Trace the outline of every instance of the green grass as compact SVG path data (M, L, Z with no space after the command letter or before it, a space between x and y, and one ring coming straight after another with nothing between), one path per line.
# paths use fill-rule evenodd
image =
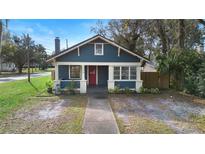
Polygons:
M203 116L191 114L190 117L191 122L196 125L196 127L204 133L205 133L205 116Z
M6 115L17 109L27 103L28 99L32 97L40 94L45 92L46 89L45 84L46 81L50 80L50 76L46 77L33 78L31 79L31 83L28 83L27 80L13 81L15 82L0 83L0 119L4 118Z
M125 126L124 131L124 133L129 133L146 134L174 134L174 131L169 127L165 124L163 122L151 119L144 118L142 117L138 117L136 116L130 119L130 124L129 126Z

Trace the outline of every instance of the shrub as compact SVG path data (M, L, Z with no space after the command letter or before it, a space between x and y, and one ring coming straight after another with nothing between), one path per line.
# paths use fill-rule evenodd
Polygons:
M145 88L141 87L139 91L141 93L150 94L148 93L152 94L156 94L160 93L159 89L157 88Z
M123 91L123 93L128 94L126 95L133 93L135 91L130 90L127 86Z
M48 93L52 93L53 83L50 79L49 81L47 81L45 85L46 85L47 91Z
M116 93L120 93L121 91L118 85L116 87L115 85L113 92Z
M72 80L70 83L69 85L68 83L68 89L70 93L71 94L75 94L76 82Z

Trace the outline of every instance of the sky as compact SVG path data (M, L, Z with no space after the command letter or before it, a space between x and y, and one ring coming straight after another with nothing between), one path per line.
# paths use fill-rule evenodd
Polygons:
M11 34L16 35L29 34L32 38L37 44L41 44L45 47L48 54L51 54L54 50L54 41L55 37L60 37L61 43L61 49L65 49L66 47L66 38L68 41L68 47L69 47L86 39L93 36L94 35L96 35L90 31L91 27L96 25L97 19L55 19L57 20L51 19L22 19L16 20L13 19L9 20L9 30ZM107 23L109 21L107 20L103 20L102 19L103 23Z

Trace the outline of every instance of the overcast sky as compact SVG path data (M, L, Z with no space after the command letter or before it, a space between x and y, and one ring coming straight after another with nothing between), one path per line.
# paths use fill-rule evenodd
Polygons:
M24 33L27 34L28 32L35 42L43 45L48 53L52 53L53 50L54 52L54 41L55 37L60 37L61 43L61 49L66 48L66 41L64 40L68 39L68 46L71 46L92 36L96 34L92 33L91 34L90 28L95 25L98 20L96 19L66 19L61 20L61 19L56 20L52 19L46 19L37 20L32 19L14 20L11 19L9 22L9 29L12 35L13 34L20 35ZM102 21L106 23L109 20L104 20Z

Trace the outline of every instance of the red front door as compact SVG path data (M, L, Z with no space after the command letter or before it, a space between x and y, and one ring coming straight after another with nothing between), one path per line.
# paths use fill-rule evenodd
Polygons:
M95 86L96 84L96 66L89 66L89 85Z

